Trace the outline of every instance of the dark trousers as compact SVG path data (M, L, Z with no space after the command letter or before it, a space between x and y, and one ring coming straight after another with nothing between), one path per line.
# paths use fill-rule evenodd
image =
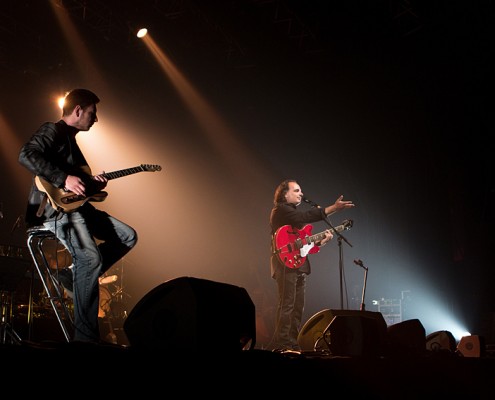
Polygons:
M297 340L303 314L305 302L306 275L298 270L280 266L276 269L274 277L277 283L278 293L278 302L276 315L274 335L271 344L272 349L288 349L299 350Z

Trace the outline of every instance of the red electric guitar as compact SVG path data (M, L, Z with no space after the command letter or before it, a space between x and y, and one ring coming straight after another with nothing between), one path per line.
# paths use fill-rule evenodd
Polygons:
M325 232L321 232L313 235L311 233L313 226L309 224L300 229L296 229L289 225L284 225L277 230L274 236L274 244L275 252L283 264L291 269L298 268L303 265L308 254L318 253L321 248L314 243L321 241L325 236ZM353 224L353 220L345 220L342 224L330 230L333 234L335 231L339 232L350 229Z

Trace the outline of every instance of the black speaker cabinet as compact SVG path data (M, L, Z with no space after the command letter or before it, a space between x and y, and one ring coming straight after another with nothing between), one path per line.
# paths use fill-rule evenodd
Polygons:
M190 277L180 277L163 283L153 289L141 299L131 311L124 323L124 330L131 347L168 350L176 352L203 350L235 351L252 349L255 345L256 339L255 307L246 290L238 286Z
M325 309L315 314L305 323L298 336L298 343L303 351L329 351L333 355L352 356L375 355L379 355L382 351L386 335L387 326L382 314L378 312L351 310Z
M410 319L388 326L387 330L388 350L388 355L392 356L401 355L424 355L426 352L426 336L425 329L421 322L417 319Z

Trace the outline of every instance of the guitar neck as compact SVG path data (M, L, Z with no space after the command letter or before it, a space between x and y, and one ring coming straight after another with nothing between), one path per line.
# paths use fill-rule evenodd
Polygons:
M110 180L126 176L140 172L144 171L144 168L141 166L136 166L138 167L129 168L121 170L105 173L102 175L109 180Z
M307 239L309 243L313 242L315 243L320 241L324 239L325 237L325 232L321 232L311 236ZM329 229L331 233L340 232L344 230L346 226L342 225L338 225L340 226L335 227L335 229L329 228L331 229Z
M325 237L325 232L322 232L311 236L307 238L307 241L310 243L315 243L320 241L324 239Z

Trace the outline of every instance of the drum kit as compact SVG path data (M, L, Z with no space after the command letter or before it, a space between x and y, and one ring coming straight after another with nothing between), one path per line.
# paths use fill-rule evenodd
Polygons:
M123 310L120 304L123 300L123 287L121 287L119 283L122 279L122 277L113 273L112 275L105 275L99 278L99 291L100 295L99 306L99 311L98 318L125 318L127 315L127 311Z
M51 340L54 332L59 331L51 326L45 333L51 337L44 337L40 327L47 325L48 321L55 320L54 313L47 294L40 284L39 279L33 265L31 256L25 247L0 245L0 283L1 303L1 314L0 338L2 342L11 341L19 342L23 338L31 339L32 330L31 325L35 327L34 331L42 339ZM119 331L123 331L123 324L127 314L126 297L130 297L124 290L124 268L123 263L114 266L99 278L99 292L100 296L98 317L102 328L102 336L112 343L126 342L125 334L119 335ZM50 269L55 272L71 265L72 259L65 247L58 243L54 249L49 249L45 253L54 255L49 259ZM63 300L68 309L73 311L72 299L64 292Z
M100 323L100 329L105 340L111 343L127 345L128 341L123 328L124 322L128 315L126 297L131 297L124 290L124 267L122 263L112 267L109 272L113 272L105 274L99 278L99 311L98 315Z
M26 248L13 245L0 245L0 338L2 345L8 342L13 343L18 343L21 339L13 327L14 323L13 318L14 314L13 311L16 298L16 289L20 284L28 272L31 264L31 258Z

